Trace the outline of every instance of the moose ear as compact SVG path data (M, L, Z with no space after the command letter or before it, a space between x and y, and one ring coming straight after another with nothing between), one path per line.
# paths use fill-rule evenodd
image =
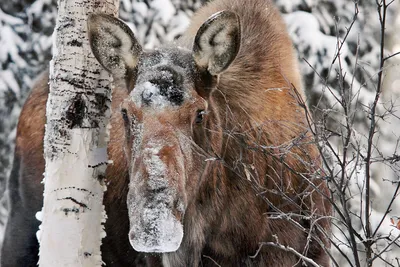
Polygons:
M90 14L88 20L88 32L91 49L94 55L101 65L113 75L121 78L132 72L137 66L142 49L129 27L122 21L112 16L103 14Z
M195 62L200 69L206 69L211 75L215 76L226 70L236 57L239 51L241 39L241 30L239 17L233 12L224 10L226 11L221 11L213 15L205 22L202 25L199 29L196 35L193 47L193 55Z

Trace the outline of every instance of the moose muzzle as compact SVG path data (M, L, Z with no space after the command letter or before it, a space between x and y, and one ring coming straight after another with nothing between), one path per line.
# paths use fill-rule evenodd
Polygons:
M136 251L145 252L154 252L159 253L176 251L180 246L183 236L183 227L182 223L185 207L183 188L184 170L182 160L183 155L179 148L179 144L172 144L164 140L162 141L151 141L143 145L133 163L127 200L130 223L129 239L132 246Z

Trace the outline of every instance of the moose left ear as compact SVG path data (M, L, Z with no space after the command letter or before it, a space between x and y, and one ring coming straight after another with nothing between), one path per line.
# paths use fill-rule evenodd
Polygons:
M239 51L241 39L241 35L240 20L236 13L224 10L226 11L221 11L211 16L199 29L196 35L193 47L193 55L195 62L200 69L206 69L211 75L215 76L226 70L236 57Z
M122 78L132 72L137 67L140 56L142 52L142 48L136 39L133 33L125 23L118 19L112 16L103 14L91 14L88 18L88 32L90 45L94 55L101 65L112 74L118 78Z

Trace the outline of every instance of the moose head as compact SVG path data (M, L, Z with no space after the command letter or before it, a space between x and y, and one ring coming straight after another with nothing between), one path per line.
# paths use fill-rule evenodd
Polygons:
M237 15L229 11L221 11L210 17L198 30L191 49L171 45L153 50L144 50L141 46L128 26L114 17L95 13L89 17L88 23L90 44L93 53L102 66L112 74L114 80L126 86L129 96L121 105L121 113L125 126L125 150L129 171L129 188L127 199L130 225L129 240L135 250L146 252L169 252L176 251L182 242L185 216L185 212L189 204L195 200L199 186L210 174L208 157L221 154L222 136L220 121L217 111L218 107L213 104L213 90L218 86L218 76L229 67L237 55L240 47L240 23Z

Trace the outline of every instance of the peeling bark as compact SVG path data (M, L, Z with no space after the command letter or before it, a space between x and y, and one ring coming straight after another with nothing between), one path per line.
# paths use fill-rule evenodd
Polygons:
M104 227L106 216L102 202L106 187L103 179L107 163L107 144L108 138L107 127L110 114L111 94L111 77L98 63L91 52L87 35L87 16L92 13L103 13L117 15L119 1L115 0L58 0L58 6L59 10L53 43L53 59L50 64L50 90L47 106L47 122L44 143L44 154L46 161L45 178L44 205L42 211L42 223L38 236L40 243L39 266L101 266L101 239L105 236Z

